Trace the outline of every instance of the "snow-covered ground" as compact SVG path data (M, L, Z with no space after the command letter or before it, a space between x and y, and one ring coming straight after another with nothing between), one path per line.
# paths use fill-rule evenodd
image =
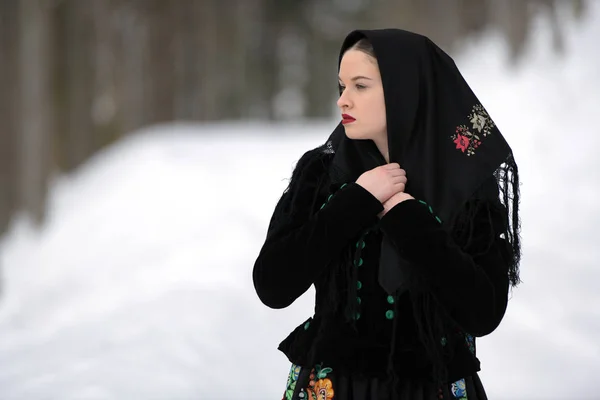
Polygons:
M203 125L170 125L145 129L93 158L71 176L59 180L52 188L50 220L41 232L32 231L24 221L18 221L1 243L0 262L3 289L0 301L0 400L85 399L207 399L279 399L284 388L289 363L275 347L288 332L312 313L313 289L286 310L270 310L261 304L252 289L251 270L263 240L272 209L285 186L293 164L305 150L325 140L336 121L276 125L260 123ZM593 115L600 107L600 6L595 1L585 24L569 27L566 59L559 59L549 52L547 31L543 27L521 69L512 71L505 68L503 47L493 38L475 43L456 61L513 147L521 170L524 253L522 265L523 285L514 291L505 320L495 333L479 340L478 352L483 368L481 375L491 399L598 399L597 376L600 366L599 236L594 229L600 224L600 158L600 133Z

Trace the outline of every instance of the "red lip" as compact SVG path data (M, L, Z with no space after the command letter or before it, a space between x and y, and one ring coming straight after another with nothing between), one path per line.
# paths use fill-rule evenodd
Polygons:
M355 121L356 119L351 116L347 114L342 114L342 123L345 124L350 123Z

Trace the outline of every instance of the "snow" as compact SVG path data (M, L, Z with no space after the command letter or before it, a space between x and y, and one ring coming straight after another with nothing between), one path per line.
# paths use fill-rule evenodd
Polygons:
M40 232L32 229L25 218L19 218L1 243L2 295L0 302L0 400L45 399L280 399L290 364L275 346L313 311L313 288L286 310L271 310L261 304L252 288L251 271L264 237L272 209L284 189L292 167L305 150L322 143L336 123L332 121L305 121L294 124L230 123L204 125L176 124L148 127L94 157L72 175L58 179L52 186L49 221ZM567 58L556 58L548 47L548 32L543 24L520 70L507 70L504 50L494 35L471 44L456 62L512 146L521 170L524 253L521 272L524 283L514 291L503 323L493 334L478 340L478 355L482 362L481 376L491 399L590 399L595 397L595 375L600 366L600 294L596 288L600 272L595 266L600 255L595 227L600 221L600 161L595 155L600 143L592 113L600 107L600 58L596 42L600 36L600 5L592 3L588 20L579 26L568 25Z

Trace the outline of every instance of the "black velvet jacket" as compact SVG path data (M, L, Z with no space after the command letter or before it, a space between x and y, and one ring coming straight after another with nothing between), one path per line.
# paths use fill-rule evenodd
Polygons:
M506 310L509 285L503 239L499 237L490 247L471 254L458 246L452 235L442 228L428 206L416 200L405 201L395 206L380 220L376 215L384 209L378 200L358 184L351 182L332 194L322 193L317 204L313 201L319 173L327 173L327 168L311 166L319 169L311 174L316 180L304 184L296 200L305 212L295 212L295 219L276 229L271 220L266 240L254 265L253 276L256 292L263 303L270 308L286 308L314 284L316 291L315 315L302 323L278 346L291 362L305 367L320 363L336 369L368 376L385 376L394 319L398 319L395 337L394 367L398 375L427 379L431 372L431 366L418 339L410 298L407 293L397 298L395 313L393 302L377 283L378 262L382 232L387 234L403 256L417 266L435 297L444 308L448 321L447 335L440 339L450 348L447 364L450 381L479 372L480 365L475 353L475 337L487 335L498 326ZM360 246L362 262L347 268L358 268L360 316L356 321L356 329L339 314L328 307L325 280L327 270L347 246ZM363 235L371 227L370 233Z

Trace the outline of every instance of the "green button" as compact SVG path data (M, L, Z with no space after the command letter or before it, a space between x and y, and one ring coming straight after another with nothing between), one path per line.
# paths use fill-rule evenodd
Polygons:
M359 260L354 262L355 266L359 267L363 265L363 259L361 258L359 258Z
M446 337L442 337L441 341L441 345L444 346L446 346L447 342L447 341Z
M361 315L358 311L355 315L355 319L357 320L360 319Z
M339 188L341 189L345 187L346 185L347 187L347 183L345 183Z
M322 209L326 206L326 203L325 203L319 208Z
M390 296L387 297L387 302L390 304L394 304L394 297L390 295Z
M330 201L333 196L333 194L329 195L329 197L327 199L327 201Z
M356 244L356 247L359 248L364 249L365 247L365 242L363 240L359 240Z
M359 291L362 287L362 283L361 281L357 281L357 288Z
M357 303L360 305L362 301L360 297L357 297Z
M304 326L304 330L308 330L308 329L310 325L310 321L306 322Z
M394 318L394 311L390 310L389 310L387 311L386 312L386 318L390 320Z

